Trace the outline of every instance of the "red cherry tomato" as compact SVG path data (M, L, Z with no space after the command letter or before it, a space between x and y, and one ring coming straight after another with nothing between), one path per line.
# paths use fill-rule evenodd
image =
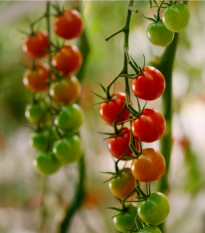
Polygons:
M59 36L65 39L73 39L80 36L83 30L83 25L80 13L77 11L73 9L68 9L64 11L63 14L57 17L55 17L54 22L54 30L58 36Z
M26 71L23 78L23 82L26 87L31 91L33 92L38 91L45 91L48 89L48 85L46 85L46 82L49 78L49 68L45 64L43 65L38 65L34 70L30 70Z
M116 119L123 108L126 102L126 96L125 94L120 92L115 92L113 98L107 102L103 103L100 104L100 115L104 121L105 120L107 123L112 124L113 124ZM125 109L119 118L117 122L121 122L129 119L129 112L127 108L125 108Z
M47 53L46 48L47 50L48 42L48 36L46 32L38 31L33 35L29 36L24 42L23 46L23 50L25 54L32 58L41 57L46 55Z
M163 75L159 70L154 67L148 66L146 66L141 74L136 78L132 80L132 89L135 95L141 99L150 101L153 100L157 99L159 97L163 94L165 87L165 80Z
M140 117L132 121L131 125L131 129L134 136L135 137L139 139L139 138L144 142L153 142L157 140L162 136L164 132L166 127L166 123L164 118L162 114L158 111L154 109L150 109L146 108L148 109L144 109L143 113L140 116Z
M65 74L70 74L75 72L78 71L82 63L82 55L80 51L76 46L72 45L64 45L60 50L60 51L53 55L52 60L52 64L55 68L57 70L60 72L62 72Z

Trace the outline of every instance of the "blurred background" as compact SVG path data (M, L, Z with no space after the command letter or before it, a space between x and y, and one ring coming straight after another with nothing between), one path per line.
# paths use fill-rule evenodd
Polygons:
M29 143L30 127L24 116L24 110L30 99L30 94L23 85L22 79L25 68L21 47L25 36L18 29L28 31L29 22L39 17L45 9L45 1L0 1L0 233L33 233L44 232L56 233L58 224L63 216L64 210L69 204L73 196L75 185L78 179L75 165L67 166L54 175L48 177L44 194L44 206L42 211L42 189L45 179L34 168L32 162L36 154ZM186 30L181 33L173 77L174 112L173 123L173 147L169 180L171 188L169 198L171 205L171 211L167 221L167 233L205 233L205 78L205 3L201 1L194 1L189 3L191 14L190 22ZM85 113L85 121L81 131L85 149L86 169L86 198L81 209L77 213L73 220L70 233L110 233L115 232L110 217L114 213L105 207L119 205L109 191L107 185L102 183L108 178L100 172L113 170L113 160L108 152L105 138L96 132L113 130L106 125L99 116L97 103L99 99L92 95L91 90L102 94L98 82L106 86L121 70L123 59L122 52L123 38L120 34L108 42L104 39L122 27L126 14L127 1L85 1L83 5L84 22L91 50L88 59L81 97L81 104ZM146 64L162 54L163 48L156 47L150 44L146 35L146 27L150 22L138 14L133 14L130 36L130 53L135 59L139 65L143 65L143 53L146 58ZM137 1L134 6L148 16L153 16L149 7L149 2L143 1ZM161 110L161 99L147 104ZM116 90L124 91L123 82L119 81L116 86ZM159 148L159 142L153 144L154 148ZM157 189L157 184L152 184L152 190Z

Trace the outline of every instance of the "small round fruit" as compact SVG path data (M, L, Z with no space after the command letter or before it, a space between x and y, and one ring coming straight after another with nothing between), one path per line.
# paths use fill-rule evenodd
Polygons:
M166 165L165 160L162 154L158 151L152 148L142 149L142 154L138 157L135 159L133 159L131 166L132 173L136 180L140 180L139 181L148 183L149 182L153 182L159 180L163 175L165 171Z
M165 80L163 75L159 70L154 67L148 66L146 66L143 71L139 76L132 80L132 90L136 97L147 101L151 101L156 99L160 97L163 93L165 88Z
M167 198L163 193L158 192L156 193L151 193L149 197L145 201L141 203L138 209L138 215L143 222L147 224L154 225L158 225L164 222L168 215L170 210L169 202Z
M59 140L54 144L53 151L55 155L62 163L66 164L75 162L79 160L83 154L82 145L81 139L76 135L71 135L73 136L68 136L60 140Z
M161 233L160 229L156 226L145 226L144 228L137 232L140 233Z
M50 152L46 153L42 153L37 156L34 161L34 164L39 171L43 174L48 175L50 175L57 172L61 166L61 165L60 161L56 158L54 154Z
M69 105L63 106L61 111L57 117L54 122L58 128L62 130L63 131L75 131L79 129L83 121L83 115L82 110L79 105L75 104L73 104Z
M164 132L166 127L166 123L164 118L162 114L158 111L156 109L152 109L146 108L140 116L136 119L132 121L131 125L131 129L133 134L137 139L141 139L142 142L153 142L157 140L162 136Z
M33 35L29 36L24 42L23 46L23 50L25 54L32 58L41 57L45 55L46 55L46 51L48 44L48 36L46 32L38 31Z
M79 49L74 45L65 45L55 54L53 55L52 60L52 64L56 70L65 74L65 75L73 73L79 70L80 67L82 63L82 55Z
M43 117L46 113L47 109L47 105L43 102L38 102L38 103L31 105L27 105L25 113L25 115L28 121L32 123L39 123L40 119L41 121Z
M75 102L79 96L80 94L80 84L78 80L75 76L70 76L72 77L67 77L62 79L59 81L52 83L49 89L49 93L52 98L57 102L61 104L70 104Z
M172 42L174 37L174 33L167 29L162 22L163 21L157 21L159 22L154 22L149 25L147 29L147 34L148 38L152 44L159 46L163 46L163 47L167 46Z
M44 132L40 132L38 133L33 133L31 139L31 143L32 145L37 151L42 152L47 150L48 148L49 142L49 138L48 136L50 135L46 135Z
M124 199L125 198L133 191L134 191L136 185L136 181L133 175L132 174L131 170L128 168L124 168L119 174L118 176L109 181L108 185L110 190L114 196L120 199Z
M68 9L64 11L63 14L54 18L54 30L57 35L65 39L69 39L67 40L73 39L79 37L82 33L83 29L83 25L80 13L74 9Z
M189 21L190 15L189 9L188 8L185 4L181 3L173 5L172 5L165 9L163 13L162 14L162 19L163 23L168 30L175 32L180 32L184 29L185 29Z

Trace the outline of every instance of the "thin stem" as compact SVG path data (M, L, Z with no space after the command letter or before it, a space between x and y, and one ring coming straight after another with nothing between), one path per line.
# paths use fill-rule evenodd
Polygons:
M41 203L40 205L41 207L41 220L39 228L39 233L43 233L44 229L45 221L46 223L47 213L45 203L46 188L47 178L46 176L43 176L42 185Z

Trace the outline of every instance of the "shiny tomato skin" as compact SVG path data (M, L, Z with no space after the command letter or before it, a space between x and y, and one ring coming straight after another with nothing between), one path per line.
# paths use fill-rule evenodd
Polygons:
M156 109L152 109L146 108L140 116L140 117L136 119L131 122L131 129L134 136L135 137L138 139L140 138L142 142L149 142L149 143L153 142L157 140L162 136L164 132L166 127L166 123L164 118L162 114L158 111Z
M125 198L134 190L136 185L136 181L130 169L131 168L124 168L119 174L117 177L109 181L108 185L110 190L114 196L120 199L124 199Z
M31 91L34 92L38 91L41 92L48 90L48 85L46 85L46 81L48 81L49 77L49 70L48 66L44 64L45 65L38 65L34 70L30 70L26 71L23 77L23 82L26 87Z
M25 115L27 119L30 123L39 123L45 115L47 111L47 104L43 102L37 102L39 103L31 104L27 105L26 108Z
M30 57L33 58L45 56L47 53L46 48L47 50L48 42L48 36L46 32L38 31L33 35L29 36L24 42L23 47L23 52Z
M116 92L111 100L108 101L100 104L100 109L99 107L100 115L103 120L110 124L113 124L119 114L126 103L126 97L125 93L120 92ZM129 119L129 112L127 108L125 108L125 109L117 121L118 123Z
M65 74L65 75L73 73L79 70L80 67L82 63L82 55L79 49L74 45L65 45L55 54L53 55L52 60L52 64L56 70Z
M62 15L55 17L54 22L53 24L55 33L59 36L65 39L69 39L67 40L73 39L79 37L82 33L83 29L83 25L81 16L79 12L74 9L68 9L64 11Z
M130 136L130 129L124 127L120 133L120 134L115 137L109 138L108 141L108 148L113 157L117 158L118 159L128 150L130 150L126 153L125 157L131 157L133 155L132 151L129 146ZM122 158L122 160L126 160L129 158Z
M148 183L149 182L153 182L159 180L163 175L165 171L166 165L165 160L162 154L158 151L152 148L146 148L148 149L143 149L141 155L133 160L131 166L132 173L136 180L140 180L139 181Z
M75 102L79 96L81 91L80 84L78 80L75 76L70 76L72 77L67 77L60 80L52 83L49 89L49 93L52 98L57 102L61 104L70 104Z
M168 215L170 210L170 207L168 199L163 193L158 192L156 193L151 193L149 197L145 201L141 203L138 209L138 215L143 222L147 224L154 225L158 225L164 222Z
M163 75L159 70L154 67L148 66L146 66L143 71L139 76L132 80L132 85L131 83L132 90L136 97L147 101L151 101L156 99L160 97L163 93L165 88L165 80Z
M161 233L160 229L156 226L145 226L144 228L137 232L140 233Z

